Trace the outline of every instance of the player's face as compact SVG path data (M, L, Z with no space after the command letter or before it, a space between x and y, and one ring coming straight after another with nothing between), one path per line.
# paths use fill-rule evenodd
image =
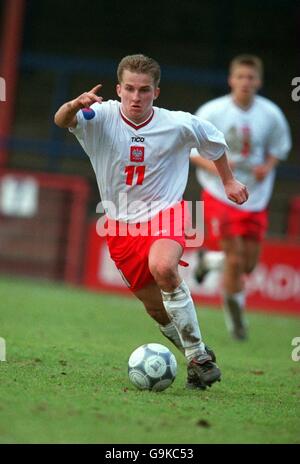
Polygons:
M228 81L232 91L234 97L239 101L250 101L255 94L261 86L261 79L256 69L251 66L243 65L237 65L232 71L229 77Z
M153 100L154 100L158 97L160 90L159 88L155 87L152 76L148 74L135 73L128 70L124 70L121 83L116 86L117 93L121 100L122 110L126 117L127 117L134 122L139 123L145 121L152 111Z

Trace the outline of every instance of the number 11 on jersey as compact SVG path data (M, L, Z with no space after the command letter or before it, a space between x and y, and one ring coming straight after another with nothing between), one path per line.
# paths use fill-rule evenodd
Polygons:
M145 167L144 165L136 166L130 165L125 167L126 179L126 184L129 185L133 185L134 181L136 185L142 185L143 183L145 171Z

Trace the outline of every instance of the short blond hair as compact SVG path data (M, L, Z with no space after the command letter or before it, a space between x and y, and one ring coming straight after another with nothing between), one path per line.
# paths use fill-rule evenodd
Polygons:
M262 60L258 57L254 55L248 54L242 54L244 55L239 55L234 58L230 63L229 68L229 73L231 74L236 66L244 65L252 67L257 71L261 79L262 77L263 79L263 64Z
M160 65L153 59L146 56L142 54L136 54L134 55L129 55L124 57L120 62L118 66L117 72L118 82L121 83L124 71L125 70L132 72L146 74L150 75L153 79L153 82L156 88L159 86L161 75Z

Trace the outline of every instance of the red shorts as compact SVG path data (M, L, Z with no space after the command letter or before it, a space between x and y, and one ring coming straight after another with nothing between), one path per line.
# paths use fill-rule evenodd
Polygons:
M267 210L256 212L252 212L241 210L233 206L227 204L215 198L211 194L204 190L202 193L201 198L204 202L204 213L205 235L204 245L203 246L211 250L216 250L220 249L219 242L220 240L236 236L240 236L246 238L254 240L258 242L262 241L265 235L268 225Z
M114 262L127 286L133 291L139 290L155 280L154 279L149 269L148 262L149 251L155 240L162 239L169 239L177 241L185 249L185 235L184 230L189 218L183 206L183 201L160 213L151 220L145 223L129 224L107 219L106 226L112 229L106 236L110 255ZM179 264L184 265L188 265L184 262L180 260ZM143 235L138 234L140 230ZM112 230L116 233L112 234Z

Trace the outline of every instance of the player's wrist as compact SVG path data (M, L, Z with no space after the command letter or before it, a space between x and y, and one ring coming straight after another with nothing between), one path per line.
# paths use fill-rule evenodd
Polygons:
M238 182L236 178L234 176L230 176L232 177L229 177L225 179L223 179L223 183L225 187L235 184Z
M266 166L269 172L276 166L277 166L278 162L278 160L273 159L269 159L271 160L268 160Z
M83 108L83 105L77 100L79 99L73 99L75 100L71 100L68 104L68 108L71 114L72 112L74 116L79 110Z

